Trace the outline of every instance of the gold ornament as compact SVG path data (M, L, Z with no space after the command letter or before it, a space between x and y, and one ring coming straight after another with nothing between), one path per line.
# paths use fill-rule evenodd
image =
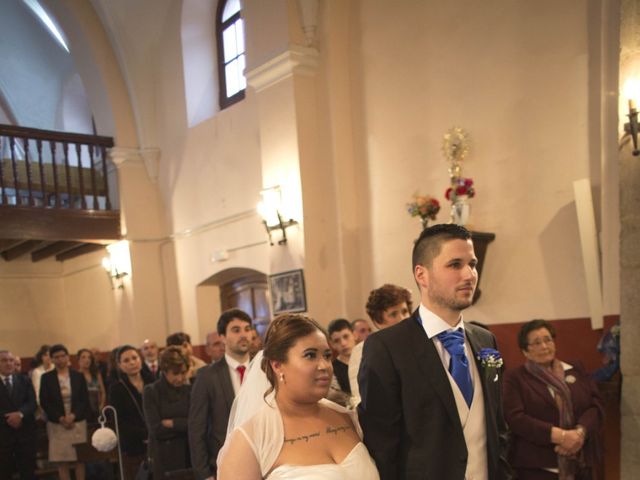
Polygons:
M459 127L453 127L447 131L443 138L442 150L446 159L453 164L460 162L466 157L469 149L469 137L466 131Z

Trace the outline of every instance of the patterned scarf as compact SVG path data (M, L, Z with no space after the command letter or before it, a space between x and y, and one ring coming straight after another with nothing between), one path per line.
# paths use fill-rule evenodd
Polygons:
M559 360L554 359L550 369L545 368L530 360L525 363L526 370L543 383L554 392L554 397L559 413L559 427L563 429L572 429L575 424L571 393L565 381L564 369L562 364ZM562 455L558 455L559 480L574 480L578 468L578 460Z

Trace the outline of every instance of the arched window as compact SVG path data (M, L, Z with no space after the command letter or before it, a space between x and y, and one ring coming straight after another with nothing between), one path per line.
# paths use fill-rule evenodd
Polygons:
M244 25L241 16L241 9L240 0L220 0L218 7L216 22L216 29L218 53L218 75L220 86L220 109L225 108L244 98L246 82L243 72L245 67L245 54Z

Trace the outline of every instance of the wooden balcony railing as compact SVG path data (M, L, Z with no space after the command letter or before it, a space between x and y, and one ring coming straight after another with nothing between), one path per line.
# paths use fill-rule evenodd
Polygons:
M14 126L0 125L0 256L7 261L32 251L32 261L37 261L54 251L58 260L64 260L67 254L80 254L121 238L116 173L108 158L107 149L113 147L113 139L109 137L40 130ZM61 248L74 251L61 253Z
M113 210L109 188L107 148L113 147L113 139L109 137L60 132L5 125L0 125L0 205L91 210Z

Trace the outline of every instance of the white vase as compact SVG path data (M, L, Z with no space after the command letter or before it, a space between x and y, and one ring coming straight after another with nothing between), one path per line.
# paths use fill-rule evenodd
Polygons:
M451 223L452 223L464 226L468 221L470 213L470 205L462 199L459 199L451 205Z

